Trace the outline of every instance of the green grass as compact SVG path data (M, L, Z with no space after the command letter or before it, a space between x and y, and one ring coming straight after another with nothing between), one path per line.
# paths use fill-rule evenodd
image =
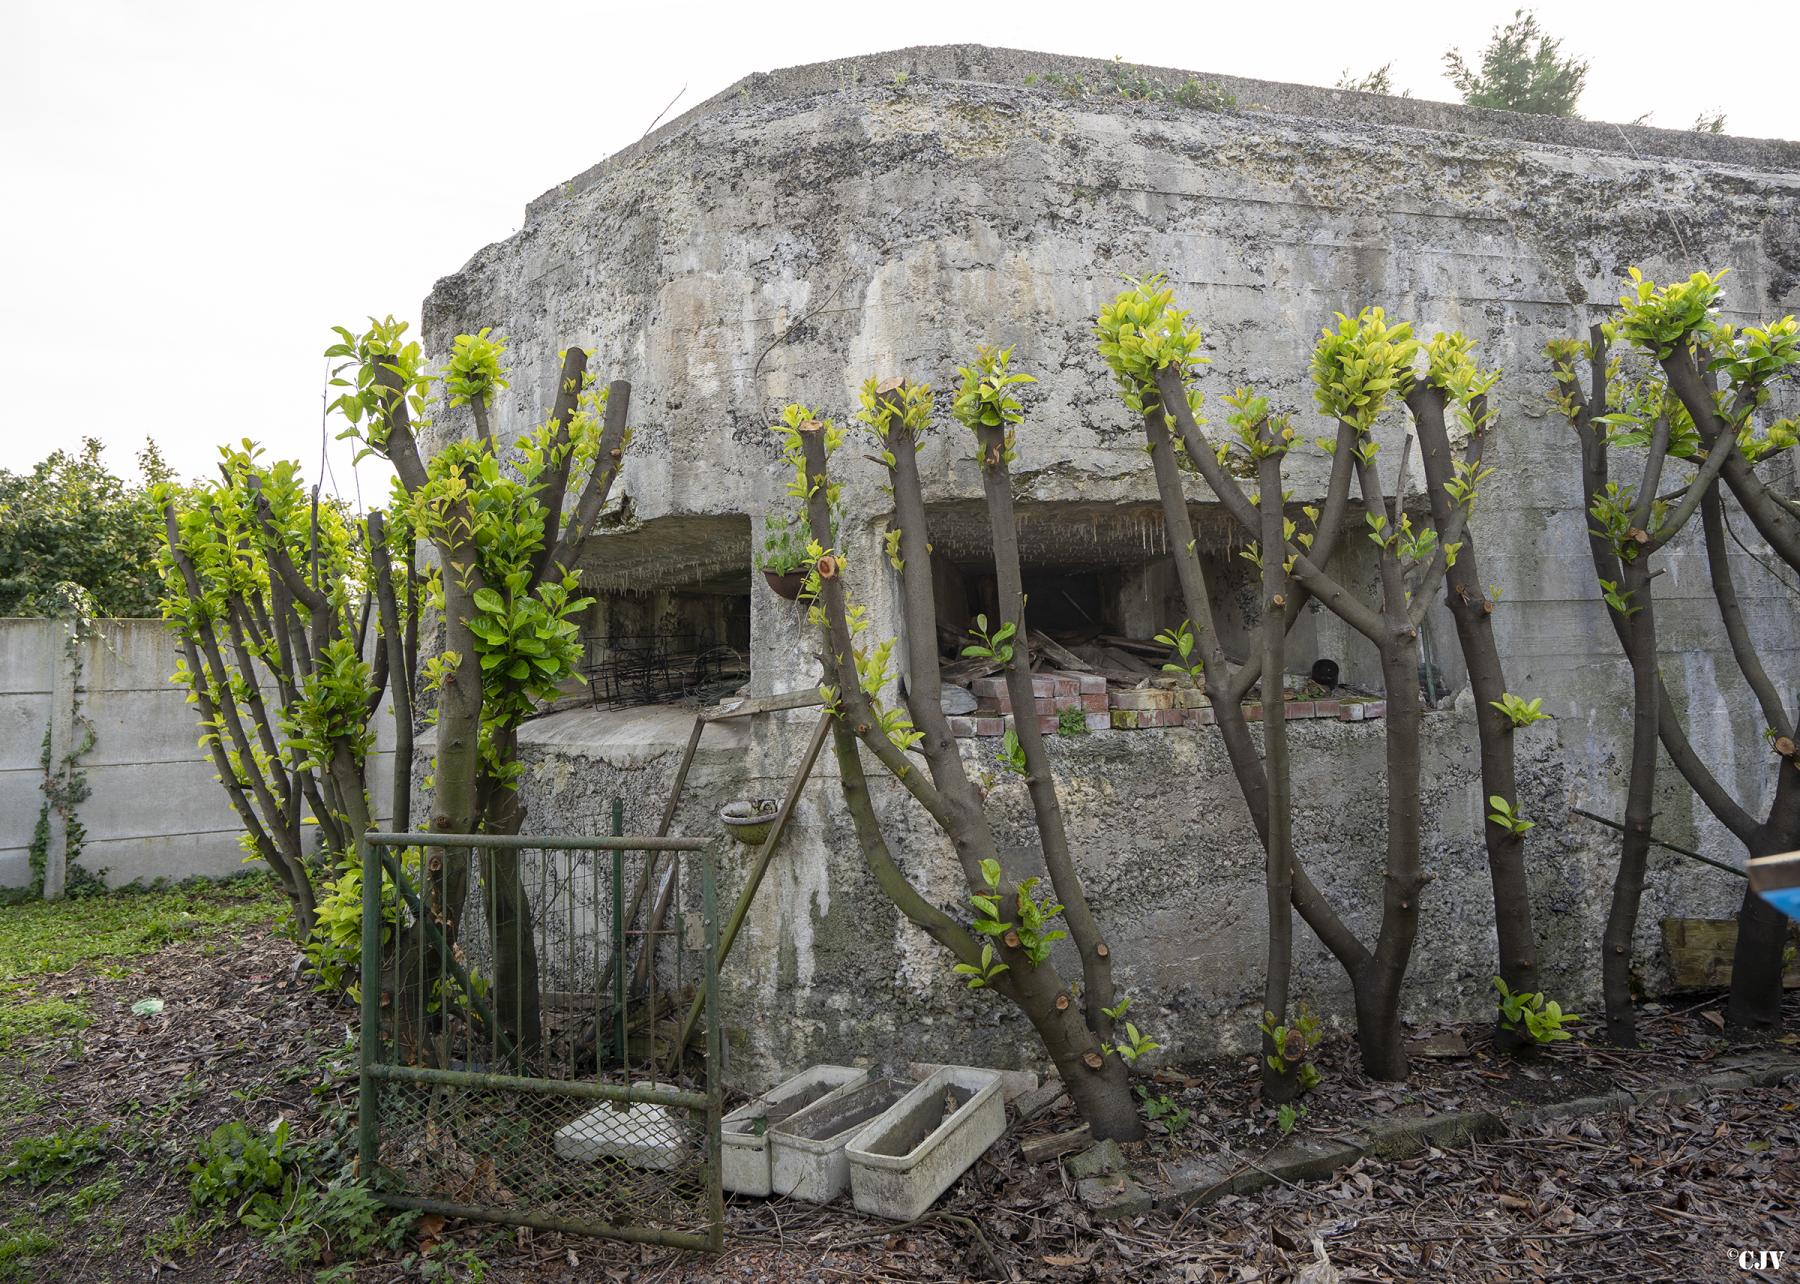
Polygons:
M33 994L31 980L86 966L118 972L123 964L187 937L263 923L284 908L283 898L273 879L265 875L240 878L223 883L192 883L168 889L127 891L53 902L37 901L0 908L0 1052L16 1043L88 1024L87 1005L64 997Z
M24 1281L32 1278L24 1268L32 1259L56 1247L55 1241L40 1229L31 1225L0 1225L0 1281Z
M105 1125L93 1125L82 1128L65 1129L40 1136L23 1137L14 1142L5 1163L0 1165L0 1181L20 1180L35 1186L54 1184L75 1171L103 1157L107 1148L105 1140L108 1129Z
M85 1005L61 998L37 998L23 997L24 985L0 983L0 1051L5 1051L16 1043L29 1041L63 1031L77 1030L89 1024L89 1011Z

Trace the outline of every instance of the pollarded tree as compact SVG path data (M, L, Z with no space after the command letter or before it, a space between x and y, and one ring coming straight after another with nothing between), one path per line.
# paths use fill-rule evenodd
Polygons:
M1635 269L1615 319L1593 328L1587 339L1551 343L1559 403L1581 443L1582 492L1590 514L1589 545L1596 578L1633 677L1633 729L1620 864L1603 944L1603 976L1609 1038L1627 1046L1637 1041L1630 980L1631 950L1651 840L1658 743L1711 813L1756 857L1800 847L1800 712L1787 708L1744 618L1726 543L1730 507L1736 506L1789 568L1800 570L1800 510L1758 474L1758 467L1796 446L1796 423L1767 413L1771 387L1800 364L1800 328L1791 316L1764 328L1735 329L1717 319L1721 275L1702 274L1659 288ZM1710 586L1735 663L1761 714L1763 738L1775 757L1773 787L1765 814L1758 819L1693 749L1659 670L1653 562L1698 513ZM1727 1022L1738 1031L1766 1030L1779 1025L1785 918L1747 889L1740 913ZM1614 449L1644 452L1642 470L1634 483L1613 480ZM1691 471L1679 485L1670 486L1670 460Z
M437 751L432 766L431 829L448 833L520 833L526 816L519 800L518 729L582 664L579 617L593 599L579 595L580 564L623 460L630 389L623 380L601 387L579 347L562 353L556 396L548 420L507 449L495 441L488 421L492 398L504 386L503 346L487 332L458 336L442 376L427 371L419 347L391 317L359 335L344 329L326 355L345 359L334 381L346 390L334 405L350 422L345 434L394 465L412 527L438 552L429 599L443 621L444 647L425 664L422 677L436 696ZM483 915L495 940L494 1004L501 1024L522 1052L535 1048L541 1035L532 911L518 861L510 852L482 852ZM427 460L416 437L431 384L440 377L450 406L469 405L477 438L451 443ZM469 874L467 849L443 848L432 854L443 870L441 912L454 926L465 911Z
M349 434L394 464L398 479L390 509L361 522L330 504L308 503L295 464L261 467L249 450L227 453L223 485L165 496L167 617L182 639L186 661L180 674L199 707L203 737L255 852L273 867L310 930L321 884L343 871L359 835L374 824L365 772L375 710L390 689L397 726L393 824L410 828L413 708L421 685L436 694L437 753L433 763L429 828L445 833L519 833L517 729L579 667L580 562L622 461L629 385L598 386L580 349L563 354L556 401L546 422L509 449L497 446L487 425L491 397L504 384L503 347L482 334L459 336L442 375L426 371L418 345L391 318L358 335L342 329L328 355L347 359L338 376ZM540 1034L531 909L515 859L483 855L484 917L495 943L494 1006L509 1042L528 1052ZM471 876L467 849L434 849L428 937L404 947L453 953ZM415 433L438 379L451 405L470 404L479 435L425 458ZM418 615L427 602L440 613L445 645L420 667ZM310 862L301 842L306 811L319 823L326 858ZM415 553L419 539L435 545L437 565L422 574ZM274 701L265 698L259 674L273 682Z
M896 507L887 556L900 575L909 676L905 709L885 703L895 642L870 640L865 609L851 601L842 552L831 546L835 486L827 468L845 433L801 406L790 406L776 429L795 475L790 489L804 504L811 532L808 613L824 634L825 694L835 714L834 742L845 797L864 855L879 885L903 913L958 958L955 970L974 988L990 988L1015 1004L1031 1023L1095 1137L1129 1139L1143 1135L1127 1080L1128 1063L1157 1046L1125 1019L1129 1002L1115 996L1110 951L1088 903L1068 839L1035 707L1009 467L1022 410L1011 390L1032 378L1009 369L1010 349L984 349L962 375L953 413L974 435L992 536L999 600L996 620L979 622L978 645L1002 665L1015 716L1001 764L1025 779L1051 892L1001 853L985 810L985 790L967 771L942 708L928 528L915 456L932 424L931 388L898 380L864 386L862 419L878 437ZM966 880L974 916L967 927L925 899L894 862L871 801L858 743L896 779L949 839ZM1067 936L1080 963L1080 985L1063 977L1052 957L1054 942Z
M263 464L254 445L222 450L221 482L188 488L164 487L163 614L182 644L182 660L174 676L198 708L202 738L245 830L245 847L268 863L290 898L303 931L311 931L321 885L336 874L332 862L311 857L304 821L311 814L325 852L340 858L372 822L366 767L374 739L371 722L392 674L396 692L409 686L416 656L417 578L392 567L379 513L363 523L334 504L308 497L294 462ZM404 807L407 776L397 769L395 798Z
M1319 406L1337 425L1336 439L1319 439L1334 461L1322 505L1301 507L1308 529L1284 515L1280 465L1293 435L1291 426L1248 388L1227 397L1237 441L1216 446L1202 433L1201 394L1191 383L1202 338L1160 279L1136 283L1102 311L1096 331L1127 406L1142 417L1188 619L1166 636L1177 652L1172 664L1202 679L1242 792L1265 847L1271 926L1265 1001L1265 1090L1280 1098L1298 1085L1282 1081L1299 1070L1291 1027L1284 1021L1290 963L1286 907L1289 901L1349 973L1356 996L1359 1043L1367 1072L1396 1079L1407 1071L1397 1005L1417 923L1417 898L1426 878L1420 864L1418 626L1437 583L1459 560L1478 483L1487 391L1496 376L1477 370L1461 335L1440 335L1429 344L1426 376L1417 380L1412 366L1420 348L1406 325L1389 326L1378 308L1326 330L1314 354L1313 373ZM1269 714L1279 704L1283 638L1308 600L1314 597L1369 640L1380 654L1387 698L1387 847L1381 927L1373 950L1351 931L1294 858L1287 808L1285 726ZM1212 625L1205 562L1198 555L1180 472L1184 466L1198 472L1249 541L1263 574L1261 652L1233 671ZM1483 723L1483 777L1505 804L1488 819L1504 974L1528 972L1534 950L1517 841L1525 827L1512 795L1510 734L1491 745ZM1379 473L1372 425L1394 396L1408 400L1439 487L1430 521L1416 526L1403 505L1405 461L1399 465L1391 508ZM1359 601L1322 569L1335 544L1355 479L1371 538L1379 550L1380 589L1372 602ZM1445 406L1454 406L1470 430L1469 448L1448 466ZM1264 752L1259 755L1242 702L1261 679ZM1257 473L1259 491L1248 495L1226 463L1232 449L1242 450ZM1513 846L1495 853L1495 827ZM1492 609L1483 593L1476 611Z
M1405 397L1417 435L1426 495L1443 550L1442 573L1446 604L1454 622L1476 714L1484 815L1483 840L1488 859L1496 929L1498 978L1512 994L1542 993L1537 966L1537 947L1525 863L1525 835L1534 824L1518 813L1515 730L1548 718L1537 699L1526 699L1509 691L1492 623L1496 602L1481 574L1478 543L1471 521L1481 484L1495 471L1484 456L1494 418L1487 396L1500 371L1480 371L1465 335L1438 335L1428 378L1416 382ZM1531 1046L1529 1033L1501 1016L1495 1037L1502 1050ZM1464 438L1461 453L1456 450L1452 432Z

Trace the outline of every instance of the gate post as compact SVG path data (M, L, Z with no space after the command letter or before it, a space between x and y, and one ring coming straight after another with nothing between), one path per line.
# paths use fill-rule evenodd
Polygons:
M378 1049L381 988L381 919L383 876L380 848L365 835L358 835L358 850L362 882L362 938L360 979L359 1082L358 1122L358 1175L366 1184L374 1181L379 1146L378 1085L372 1071Z
M619 1065L624 1066L628 1061L625 965L625 917L623 897L624 851L615 846L610 853L612 869L611 903L613 960L613 1033L614 1053ZM622 798L615 797L612 802L611 820L613 837L623 837L624 814ZM646 861L654 860L654 853L646 853Z
M700 852L702 881L702 910L705 935L703 990L706 1004L705 1033L706 1114L707 1146L712 1168L708 1183L710 1225L709 1234L711 1251L719 1252L723 1249L724 1211L722 1180L722 1041L719 1014L718 972L719 939L714 852L709 849Z

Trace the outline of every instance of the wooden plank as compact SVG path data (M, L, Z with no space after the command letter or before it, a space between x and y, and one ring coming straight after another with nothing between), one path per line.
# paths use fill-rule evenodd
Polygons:
M1120 671L1130 676L1130 680L1135 680L1140 677L1154 674L1160 671L1133 654L1110 646L1102 646L1099 652L1101 661L1104 669Z
M1085 1149L1093 1143L1088 1126L1084 1124L1071 1131L1028 1139L1022 1143L1020 1149L1022 1157L1029 1163L1040 1163Z
M1729 988L1738 929L1736 919L1695 919L1667 918L1662 921L1663 942L1671 973L1672 992ZM1783 988L1800 988L1800 958L1790 958L1783 972ZM1800 927L1790 924L1789 940L1800 944Z
M1112 649L1135 653L1158 660L1164 659L1168 656L1170 648L1163 644L1148 640L1137 639L1102 633L1095 639L1101 644Z
M820 717L788 791L752 866L731 916L719 933L716 966L722 968L781 838L833 725L834 714L828 709ZM696 1028L706 996L696 992L667 1065L672 1069L681 1048L686 1046Z
M820 706L823 702L816 687L772 696L747 699L727 709L706 712L699 715L701 722L711 723L759 714Z
M1081 672L1093 672L1092 666L1090 662L1077 655L1044 633L1032 636L1031 643L1034 648L1040 648L1045 658L1059 669Z
M1457 1059L1471 1056L1470 1050L1462 1035L1454 1031L1446 1031L1407 1042L1407 1052L1411 1056L1429 1059Z
M1755 858L1749 862L1748 870L1751 887L1760 893L1789 888L1800 887L1800 850Z
M999 671L999 665L991 659L980 657L968 657L943 664L940 669L941 680L946 683L964 684Z
M1800 850L1756 858L1749 861L1748 874L1751 887L1768 902L1792 919L1800 919Z

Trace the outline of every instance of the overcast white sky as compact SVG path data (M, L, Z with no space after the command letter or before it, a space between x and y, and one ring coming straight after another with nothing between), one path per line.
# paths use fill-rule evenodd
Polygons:
M917 44L977 42L1320 85L1392 61L1397 89L1454 102L1440 59L1452 44L1474 55L1515 2L1393 0L1371 7L1296 2L1162 6L1135 32L1126 6L914 1L905 5L642 3L375 4L145 3L141 0L10 0L0 52L0 285L11 334L2 467L19 468L90 433L107 442L109 462L128 473L143 437L152 435L184 476L211 470L216 442L250 436L316 470L327 327L389 312L414 320L431 283L519 225L526 201L636 139L683 86L671 118L750 72ZM1755 36L1710 22L1704 7L1594 1L1537 6L1542 22L1592 65L1582 115L1684 128L1702 111L1726 110L1732 134L1797 138L1793 61L1800 21L1789 6L1755 6ZM332 444L336 490L354 493L347 450Z

